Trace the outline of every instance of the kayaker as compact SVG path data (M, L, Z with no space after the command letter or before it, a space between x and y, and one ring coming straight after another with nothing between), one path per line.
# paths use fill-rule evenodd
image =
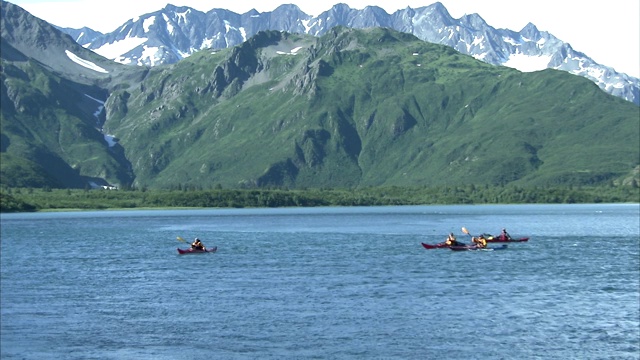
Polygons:
M446 245L451 246L458 246L465 245L457 241L455 235L452 233L450 233L447 238L445 242Z
M475 245L479 248L486 248L487 245L487 241L483 235L481 235L476 238L477 237L472 237L472 240Z
M501 233L500 235L500 239L503 240L512 240L512 238L507 232L505 228L503 228Z
M484 236L480 236L479 239L478 246L481 248L486 248L487 246L487 241Z
M191 245L192 248L195 249L199 250L203 250L207 249L205 247L199 238L195 238L193 243Z

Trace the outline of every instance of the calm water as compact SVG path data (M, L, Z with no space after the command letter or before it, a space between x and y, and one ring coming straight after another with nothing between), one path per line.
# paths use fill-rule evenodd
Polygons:
M235 209L75 212L1 215L1 359L302 359L387 358L406 359L640 359L640 205L525 205L278 209ZM447 249L425 250L420 242L437 243L450 231L467 241L462 225L472 233L498 233L503 226L515 237L530 236L530 242L510 244L505 252L454 252ZM199 236L207 246L218 246L218 253L178 256L176 247L187 247L176 240L177 235L189 240Z

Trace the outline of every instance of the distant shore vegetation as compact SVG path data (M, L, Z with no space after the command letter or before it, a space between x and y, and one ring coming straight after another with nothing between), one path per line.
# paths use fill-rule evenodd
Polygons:
M455 204L522 204L545 203L558 204L581 203L640 203L640 189L636 186L556 187L480 186L469 185L463 186L411 187L375 187L356 189L335 189L331 188L315 189L225 189L218 188L207 190L183 188L166 190L132 189L109 190L101 189L0 188L0 212L24 212L47 211L155 208L240 208L346 206L432 205Z

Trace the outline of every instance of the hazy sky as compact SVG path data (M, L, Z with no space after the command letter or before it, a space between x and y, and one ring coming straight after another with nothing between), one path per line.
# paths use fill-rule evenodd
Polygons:
M459 18L465 14L477 13L492 27L519 31L530 21L540 30L548 32L600 63L635 77L640 77L640 0L628 0L589 1L581 0L541 0L521 2L516 0L440 0L452 17ZM20 6L32 14L52 24L63 27L78 28L85 26L104 33L111 32L131 18L162 9L169 3L178 6L185 5L204 12L218 7L242 14L254 8L260 12L273 11L278 5L294 3L308 15L317 15L331 8L333 4L344 3L355 9L362 9L369 5L376 5L391 13L408 6L415 8L429 5L435 2L431 0L420 1L406 0L338 0L334 2L291 0L230 1L220 0L112 0L108 1L82 0L12 0L8 1Z

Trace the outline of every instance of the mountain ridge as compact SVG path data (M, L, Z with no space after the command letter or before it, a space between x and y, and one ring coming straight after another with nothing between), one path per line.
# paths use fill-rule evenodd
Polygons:
M185 6L179 7L169 4L164 8L127 21L115 31L90 38L85 30L80 36L76 30L69 30L80 44L108 58L121 63L153 66L180 61L194 52L206 48L218 49L238 45L259 31L275 30L320 36L336 25L356 28L387 27L412 34L425 41L449 46L460 52L494 65L503 65L529 71L553 68L587 78L609 93L640 105L640 79L618 72L611 68L597 63L583 53L579 52L547 32L538 30L533 23L529 23L519 31L492 28L479 14L466 15L454 20L440 1L428 6L413 9L408 7L389 14L378 6L368 6L361 10L352 9L348 5L339 3L315 17L308 15L292 4L281 5L272 11L260 13L252 10L244 14L238 14L228 10L215 8L205 13ZM519 66L525 57L536 60L535 65ZM127 50L116 50L122 46Z
M41 187L76 187L113 184L141 188L208 188L219 185L230 188L279 187L285 188L395 186L511 184L533 186L611 184L617 186L637 185L639 157L638 106L606 93L588 80L555 70L526 73L481 62L445 46L422 41L415 36L388 28L357 29L337 26L322 36L263 30L234 48L202 50L176 63L150 67L120 65L82 48L55 28L7 4L2 7L2 88L0 165L2 186ZM17 49L36 54L34 38L43 37L36 24L55 41L42 42L46 56L36 60Z

